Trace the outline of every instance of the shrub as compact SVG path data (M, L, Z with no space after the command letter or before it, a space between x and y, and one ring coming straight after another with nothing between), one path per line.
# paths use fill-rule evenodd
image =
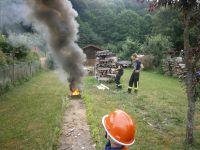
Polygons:
M48 57L48 59L46 61L47 67L50 69L55 69L54 62L52 57Z
M146 56L142 57L141 61L142 61L143 66L144 64L144 70L149 70L154 68L155 67L153 62L154 58L154 56L152 55L144 55Z
M140 53L141 49L141 46L139 42L137 41L135 41L129 37L128 37L124 43L122 45L122 49L119 53L119 57L122 59L126 59L124 60L130 59L131 55L134 53Z
M169 41L168 37L160 35L154 35L156 36L151 36L146 39L146 42L142 45L142 49L146 54L150 54L154 56L155 57L153 61L153 62L155 66L156 67L160 67L162 58L163 58L163 52L168 50L172 49L173 44Z
M20 46L16 48L14 48L13 52L12 52L14 56L15 59L23 61L24 60L25 60L29 52L29 50L26 46L22 45L23 46Z
M29 50L26 46L22 44L14 45L11 44L12 41L9 41L7 37L3 35L0 34L0 46L1 50L7 57L7 63L13 63L13 60L18 61L24 61L29 51Z
M0 48L0 66L3 65L7 64L6 57L6 56L2 51Z
M9 43L5 35L1 35L0 33L0 45L1 51L5 54L11 54L13 49L13 48Z
M31 53L30 51L26 57L26 59L28 62L39 61L39 57L38 53L31 51Z

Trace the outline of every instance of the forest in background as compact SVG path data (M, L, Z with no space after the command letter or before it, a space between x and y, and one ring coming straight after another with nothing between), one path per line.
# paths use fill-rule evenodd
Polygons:
M135 0L71 0L74 8L79 14L78 21L80 25L80 29L79 33L80 37L78 42L80 46L84 47L85 45L92 44L108 49L116 53L120 58L125 59L129 59L131 54L135 52L145 54L162 54L159 56L162 56L163 51L167 51L172 50L176 51L176 54L179 55L180 50L183 49L183 26L181 18L181 12L177 9L173 9L169 8L165 9L161 7L161 8L151 13L148 8L148 3L139 3ZM194 47L197 45L197 35L200 33L198 27L193 27L190 32L190 36L191 46Z
M162 7L152 12L149 11L149 6L148 2L140 3L135 0L71 0L73 7L78 13L77 21L79 22L79 37L78 44L82 47L90 44L98 46L104 49L108 49L117 54L117 56L123 60L129 60L131 55L135 52L141 54L150 54L157 57L154 66L157 67L163 56L163 51L175 51L178 56L183 48L183 23L181 14L179 9L163 8ZM1 26L0 33L1 31L0 40L0 65L9 64L11 55L13 55L17 49L19 57L25 59L19 54L26 52L27 49L21 49L21 47L30 47L29 50L33 47L38 47L46 56L47 46L44 39L34 29L32 25L28 25L21 22L10 22L9 25ZM191 47L196 47L197 43L197 35L199 35L200 31L197 27L193 27L190 31L190 39ZM2 5L5 7L10 5L10 1L3 0ZM2 20L7 20L10 16L7 13ZM8 33L5 28L9 28L12 34ZM19 33L15 31L20 31Z

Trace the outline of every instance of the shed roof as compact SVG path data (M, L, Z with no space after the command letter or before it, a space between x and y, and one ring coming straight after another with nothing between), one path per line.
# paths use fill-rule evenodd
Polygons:
M96 46L92 45L88 45L82 48L84 50L90 48L97 51L102 51L104 50Z

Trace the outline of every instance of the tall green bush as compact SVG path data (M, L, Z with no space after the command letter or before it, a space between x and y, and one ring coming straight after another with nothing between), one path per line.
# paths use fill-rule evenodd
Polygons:
M7 64L6 57L6 56L2 51L0 48L0 66Z
M160 67L161 65L161 61L163 57L163 52L170 50L173 48L173 44L169 41L168 37L160 35L159 33L158 35L152 36L147 37L146 41L142 46L142 50L145 54L149 54L154 56L154 60L153 63L155 66L156 67Z
M38 53L32 51L28 53L26 57L26 59L28 62L39 61L39 57Z
M0 34L0 47L3 53L7 55L10 55L8 54L12 53L13 48L9 43L5 35Z
M135 41L129 37L124 42L122 45L122 48L120 52L119 53L119 57L122 59L130 59L131 55L134 53L140 53L141 51L141 44L137 41Z

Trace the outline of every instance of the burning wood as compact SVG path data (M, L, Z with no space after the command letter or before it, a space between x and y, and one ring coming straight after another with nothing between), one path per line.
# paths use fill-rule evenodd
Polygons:
M69 84L70 90L70 97L75 98L80 98L81 96L81 89L79 84L77 83L80 83L75 81L77 80L73 79L70 79L72 80L68 80L70 81L70 86Z
M71 96L77 96L81 95L81 91L77 88L78 89L74 89L72 92L71 90Z
M81 90L78 88L74 88L76 89L70 90L70 92L69 97L72 98L81 98Z

